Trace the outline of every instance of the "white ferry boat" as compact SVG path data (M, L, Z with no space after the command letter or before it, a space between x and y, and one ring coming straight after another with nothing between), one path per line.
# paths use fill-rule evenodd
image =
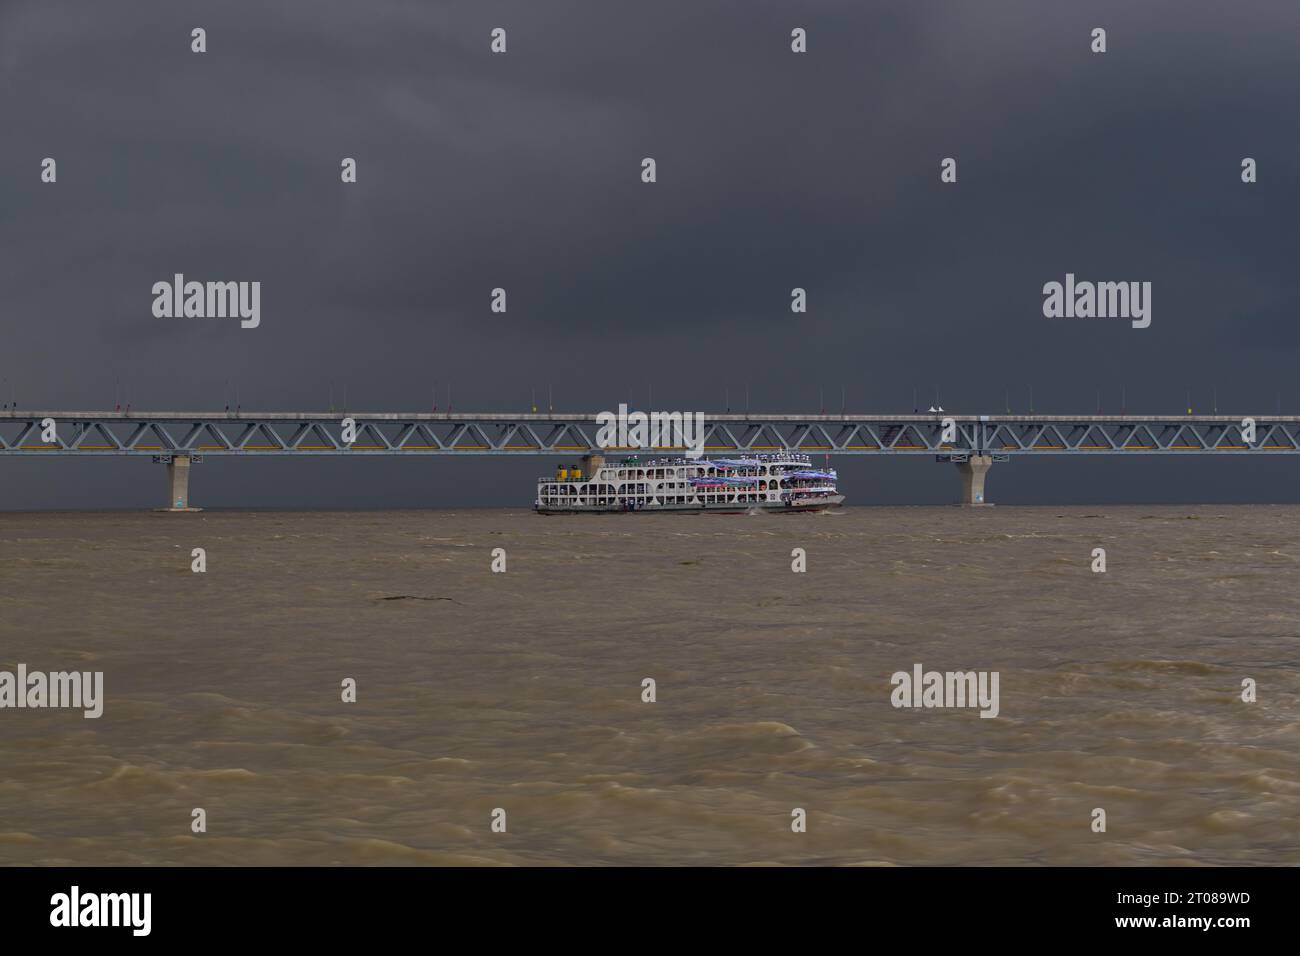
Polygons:
M845 498L836 489L836 471L815 469L808 454L770 454L739 458L671 458L649 459L634 457L608 463L599 455L585 457L583 468L559 467L554 476L539 478L535 510L542 514L637 511L742 513L753 511L787 513L821 511L840 505Z

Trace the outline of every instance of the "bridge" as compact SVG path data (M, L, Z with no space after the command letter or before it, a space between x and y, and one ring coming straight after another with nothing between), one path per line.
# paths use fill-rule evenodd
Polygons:
M254 412L38 411L0 410L0 456L145 456L168 466L169 510L189 511L188 470L206 456L269 455L283 457L326 455L437 456L584 456L588 465L606 453L633 453L651 449L599 447L596 413L348 412ZM1155 416L965 415L943 412L902 415L828 414L758 414L729 412L704 416L705 454L769 453L783 451L833 455L928 456L956 464L962 479L962 504L985 504L984 479L993 462L1044 455L1259 455L1300 454L1300 416L1262 415ZM654 448L657 454L685 449Z

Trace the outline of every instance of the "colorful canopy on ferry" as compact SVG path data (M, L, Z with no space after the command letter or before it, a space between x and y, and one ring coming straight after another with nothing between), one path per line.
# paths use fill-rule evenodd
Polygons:
M799 471L786 473L785 477L794 479L805 480L836 480L836 473L832 471L831 472L814 470L803 470Z

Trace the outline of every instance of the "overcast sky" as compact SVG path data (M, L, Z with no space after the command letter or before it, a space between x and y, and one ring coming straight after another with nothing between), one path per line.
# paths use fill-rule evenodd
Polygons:
M1196 410L1234 413L1300 412L1300 278L1294 241L1300 214L1300 4L1278 2L966 0L538 0L241 2L0 0L0 376L23 408L112 408L116 385L136 409L221 409L237 380L244 409L321 409L346 386L353 409L426 410L451 382L460 410L521 410L552 387L559 410L599 411L653 392L656 408L717 411L725 401L773 412L838 410L842 386L851 412L910 412L913 394L967 414L1026 409L1031 384L1037 411L1073 412L1118 411L1123 386L1128 412L1181 413L1190 386ZM192 500L203 506L529 505L548 460L208 461L194 469ZM1300 500L1300 458L1265 461L1015 461L990 473L993 502ZM163 497L163 470L145 460L1 461L0 508L157 506ZM850 503L938 503L956 498L955 469L928 461L838 460ZM1042 286L1070 272L1083 279L1152 282L1152 324L1044 318ZM192 279L262 282L262 323L153 317L151 285L179 272ZM807 288L809 313L791 314L790 289ZM1241 183L1241 158L1257 159L1259 183ZM942 158L958 160L958 183L940 183ZM340 182L341 158L357 159L358 183ZM489 311L492 288L507 289L508 313ZM808 53L790 52L792 28L807 29ZM42 158L57 159L58 183L40 182ZM507 30L508 53L489 51L492 28ZM192 28L206 28L208 53L190 52ZM1092 28L1106 28L1108 53L1090 52ZM642 158L657 159L658 183L641 183Z

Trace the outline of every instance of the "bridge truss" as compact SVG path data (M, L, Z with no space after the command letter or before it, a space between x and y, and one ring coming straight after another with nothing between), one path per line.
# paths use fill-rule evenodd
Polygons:
M0 413L0 455L122 455L161 458L242 455L312 456L317 455L504 455L569 456L576 454L636 452L637 448L598 448L596 415L564 413L366 413L78 412L4 411ZM933 455L960 462L966 456L1008 457L1050 455L1300 454L1300 416L1255 416L1253 437L1243 426L1244 416L1043 416L885 415L767 415L730 413L705 416L704 453L727 454L790 451L839 455ZM345 442L345 419L352 421L354 441Z

